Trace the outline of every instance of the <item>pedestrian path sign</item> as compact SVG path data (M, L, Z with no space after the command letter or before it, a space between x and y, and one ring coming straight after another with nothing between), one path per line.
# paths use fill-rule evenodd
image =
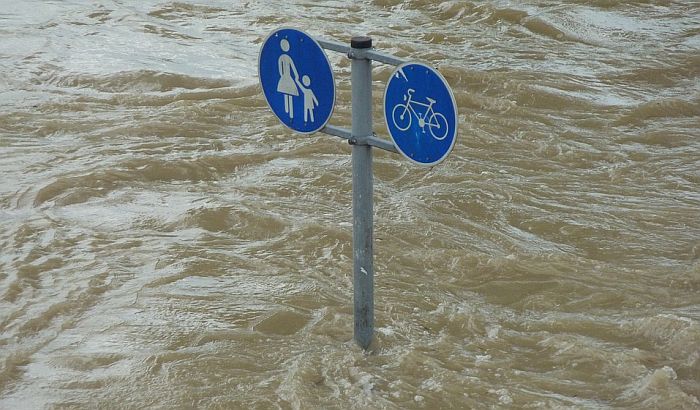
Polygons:
M259 57L259 78L265 98L271 109L283 124L295 131L309 134L318 131L324 127L332 115L335 102L335 83L330 63L325 53L317 41L307 34L297 29L284 28L272 32L263 43Z
M420 63L409 63L398 66L388 81L384 96L384 111L388 131L397 149L409 160L420 165L433 166L445 159L454 146L457 132L457 110L454 96L448 84L442 75L431 67Z

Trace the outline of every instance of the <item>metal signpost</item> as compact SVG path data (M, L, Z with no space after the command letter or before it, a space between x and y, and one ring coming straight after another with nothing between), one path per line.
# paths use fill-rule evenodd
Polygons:
M457 128L457 113L454 97L445 79L434 68L418 63L413 63L373 50L371 37L353 37L349 46L341 43L313 38L299 29L284 28L273 31L263 43L259 58L259 78L266 101L272 110L284 125L296 131L307 134L319 131L349 140L352 147L353 229L354 339L362 348L367 349L373 337L374 321L373 218L373 192L372 147L400 153L416 164L432 166L444 160L454 146ZM329 61L323 49L344 53L351 59L352 121L351 130L326 124L332 115L335 102L335 84ZM388 130L393 142L378 138L373 134L372 119L372 61L398 66L387 85L384 98L385 114Z

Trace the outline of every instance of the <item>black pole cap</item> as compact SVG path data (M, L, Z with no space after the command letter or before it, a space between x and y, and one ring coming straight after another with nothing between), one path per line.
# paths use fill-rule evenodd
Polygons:
M372 41L371 37L363 36L356 36L351 38L351 47L354 48L362 49L371 48L372 46Z

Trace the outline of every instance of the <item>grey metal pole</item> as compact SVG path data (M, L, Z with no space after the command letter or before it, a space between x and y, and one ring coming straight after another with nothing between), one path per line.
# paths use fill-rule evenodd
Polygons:
M353 252L354 270L353 274L354 296L354 339L363 349L367 349L372 341L374 326L374 288L373 251L373 193L372 148L365 139L372 136L372 86L371 60L365 58L361 50L372 48L372 40L368 37L352 37L351 44L353 51L349 54L352 59L351 67L352 111L352 137L350 141L353 145L352 152L353 228Z

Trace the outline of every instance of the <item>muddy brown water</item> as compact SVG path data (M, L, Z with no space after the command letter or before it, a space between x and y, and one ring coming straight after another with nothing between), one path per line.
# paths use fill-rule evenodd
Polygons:
M395 1L181 1L25 1L3 1L0 19L0 408L538 408L700 408L700 4L690 1ZM352 35L369 34L382 52L434 64L454 88L460 119L458 142L447 161L432 169L416 167L397 155L381 152L375 154L376 340L368 353L352 343L351 184L349 146L333 136L294 134L277 122L264 101L257 82L257 52L267 33L282 26L298 27L323 38L347 42ZM334 125L349 125L349 61L330 51L338 88ZM392 67L374 64L375 131L387 138L379 102Z

